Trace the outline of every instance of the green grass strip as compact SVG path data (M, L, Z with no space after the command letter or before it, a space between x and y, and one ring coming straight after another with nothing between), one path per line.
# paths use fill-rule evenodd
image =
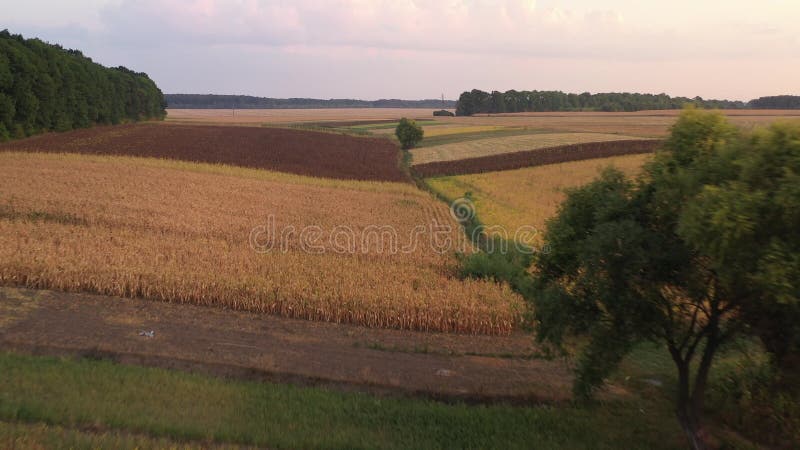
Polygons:
M273 384L229 380L159 369L124 366L105 361L64 359L0 354L0 420L7 422L37 423L72 429L87 427L108 431L127 432L180 441L209 441L281 448L519 448L555 449L679 448L683 443L675 421L668 415L642 414L638 400L618 401L590 407L565 406L533 407L450 405L426 400L376 396Z

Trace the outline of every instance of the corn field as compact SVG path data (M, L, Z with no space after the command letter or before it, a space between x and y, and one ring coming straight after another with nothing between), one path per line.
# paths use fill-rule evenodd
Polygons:
M279 174L270 180L269 172L148 159L50 154L0 153L0 284L207 305L299 318L380 327L463 333L507 334L518 324L524 308L521 299L506 286L489 282L457 279L453 249L440 254L428 245L427 236L417 236L420 245L408 251L391 253L371 242L354 242L351 251L343 252L328 239L338 227L346 227L358 234L373 225L388 225L397 231L399 248L410 247L415 228L434 222L451 226L445 237L471 251L445 205L428 194L399 183L337 182ZM249 245L252 229L267 224L272 216L277 230L319 227L318 252L307 252L299 235L288 235L271 251L259 254Z

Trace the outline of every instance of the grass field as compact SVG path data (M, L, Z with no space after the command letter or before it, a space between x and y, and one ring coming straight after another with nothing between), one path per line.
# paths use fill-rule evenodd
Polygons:
M476 215L485 226L501 226L509 233L508 238L513 238L516 230L526 226L532 226L543 233L546 220L553 216L564 197L564 189L581 185L589 182L598 177L600 169L612 165L630 175L636 174L651 155L629 155L539 166L514 170L445 177L437 177L425 179L429 186L450 200L468 196L474 202ZM541 233L535 236L526 236L525 243L541 244Z
M0 422L0 443L16 440L22 444L69 438L78 448L104 446L163 445L166 438L190 445L225 443L274 448L525 448L552 449L681 448L683 441L678 427L663 398L641 399L637 397L612 401L593 407L533 407L449 405L430 401L334 392L326 390L273 384L231 381L165 370L121 366L102 361L68 360L0 354L0 399L0 419L11 423ZM71 430L82 428L102 431L88 436ZM48 427L23 423L51 423Z
M42 422L29 423L25 422L5 422L0 419L0 448L7 449L93 450L100 449L134 450L147 449L177 449L192 450L209 448L205 442L190 442L176 438L156 437L143 433L133 433L126 430L98 430L96 424L89 424L84 427L75 428L52 425ZM228 444L222 444L213 448L226 449L238 449L247 447Z
M493 283L456 279L454 250L469 247L445 205L409 184L329 180L247 169L138 158L0 152L0 265L0 284L142 297L167 301L219 306L285 316L378 327L494 334L507 334L517 325L522 309L521 300L505 287ZM251 241L259 248L271 247L265 254L254 251Z
M589 133L534 133L536 134L503 137L475 140L414 149L411 150L413 165L445 161L449 161L510 153L565 145L592 142L615 141L629 139L636 139L635 137L613 134Z
M666 349L644 343L633 350L610 379L618 386L624 386L628 394L590 404L528 405L524 406L447 404L427 400L225 379L162 369L127 366L97 360L27 356L0 352L0 448L235 448L242 445L275 448L413 448L662 449L686 448L686 443L672 409L672 395L676 383L673 365ZM716 409L724 399L729 379L741 371L764 363L764 353L754 343L738 342L721 352L711 377L708 428L714 437L715 448L760 448L726 426L725 412Z

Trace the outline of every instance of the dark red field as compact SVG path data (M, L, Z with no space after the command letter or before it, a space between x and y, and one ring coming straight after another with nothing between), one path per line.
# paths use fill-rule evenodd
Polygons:
M526 151L450 161L435 162L411 166L418 176L426 177L458 175L515 169L527 167L597 158L654 152L663 142L659 140L624 140L620 141L611 141L574 144Z
M64 133L51 133L0 145L0 151L60 152L165 158L208 163L218 163L319 177L360 180L408 182L408 178L399 167L400 149L388 139L358 137L336 134L277 128L143 124L132 124L76 130Z

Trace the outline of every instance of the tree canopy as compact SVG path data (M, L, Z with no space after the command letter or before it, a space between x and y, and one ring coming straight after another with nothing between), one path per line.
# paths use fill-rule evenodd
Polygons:
M535 293L533 300L539 338L559 344L568 334L589 336L577 369L575 393L588 397L636 343L649 340L666 346L678 370L678 417L695 447L701 447L701 415L707 379L714 358L721 345L747 332L759 336L780 365L797 352L800 337L800 218L800 125L777 124L749 135L735 128L720 114L689 109L681 115L664 147L639 180L631 181L614 169L607 169L596 182L571 191L556 217L549 223L545 237L551 252L538 255L535 264Z
M401 118L396 128L395 133L402 146L403 149L410 149L416 146L422 139L425 131L413 120L410 120L406 118Z
M163 95L156 85L146 74L134 72L123 67L107 68L94 62L77 50L70 50L35 39L27 39L4 30L0 32L0 140L19 138L46 131L62 131L99 124L108 124L165 117Z

